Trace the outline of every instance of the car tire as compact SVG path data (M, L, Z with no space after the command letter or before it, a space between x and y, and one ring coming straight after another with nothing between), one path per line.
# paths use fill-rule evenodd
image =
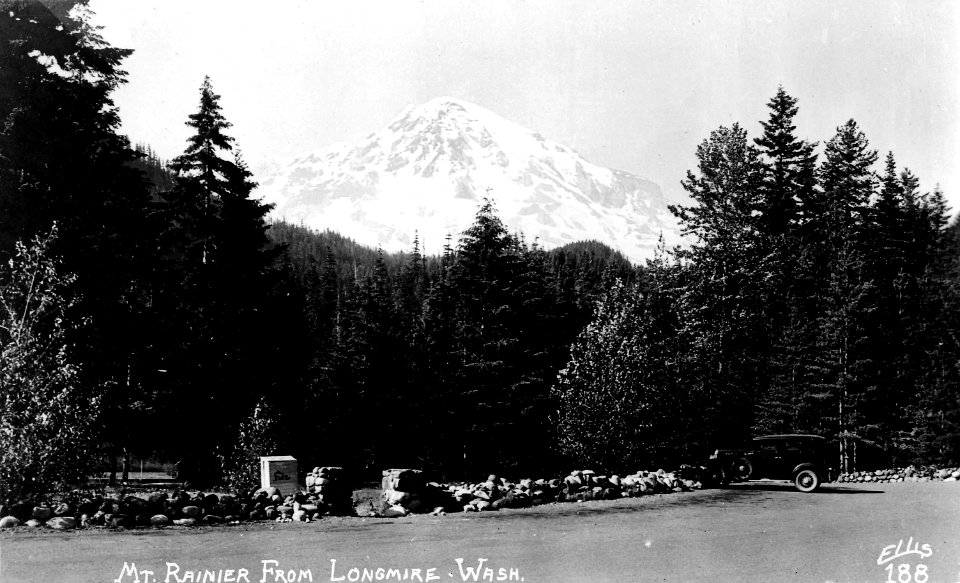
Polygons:
M745 458L740 458L730 464L728 472L728 482L740 482L745 481L751 478L753 474L753 466L749 459Z
M818 472L811 468L803 468L794 477L794 482L795 486L799 491L807 493L817 490L821 484L821 478Z

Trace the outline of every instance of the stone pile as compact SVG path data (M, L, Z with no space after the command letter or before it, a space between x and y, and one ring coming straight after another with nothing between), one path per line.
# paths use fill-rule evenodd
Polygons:
M564 488L557 501L581 501L610 499L676 492L684 492L702 488L700 482L693 479L682 479L679 472L667 472L661 469L656 471L639 471L622 477L616 474L608 476L598 475L590 470L574 471L564 479Z
M909 466L905 468L888 469L869 471L861 471L841 474L836 481L842 483L891 483L914 482L955 482L960 480L960 468L950 467L945 468Z
M248 516L249 520L274 520L278 522L309 522L328 515L340 516L353 514L352 503L352 491L344 482L341 477L321 477L319 484L317 480L318 473L314 473L313 485L305 491L298 491L284 497L277 488L260 488L253 493ZM331 476L337 472L332 472L324 475Z
M79 527L103 526L114 528L127 528L151 526L214 524L237 522L245 517L245 508L234 496L226 494L189 493L179 490L139 495L119 495L114 497L76 492L70 493L57 505L21 503L0 509L4 518L0 520L0 527L45 525L55 529L67 529Z
M700 482L677 473L640 471L623 477L598 475L593 470L578 470L563 478L543 479L522 479L515 482L491 475L483 482L441 484L424 482L420 473L415 470L390 470L384 473L382 516L402 516L408 513L427 512L438 514L454 511L470 512L493 511L508 508L520 508L549 503L615 499L653 494L688 491L702 487Z
M378 514L384 517L395 517L404 516L410 513L421 513L432 512L439 513L449 508L451 501L449 497L445 495L441 486L432 482L428 483L420 470L412 469L389 469L382 472L381 490L382 502Z
M330 514L343 515L350 514L352 510L352 488L345 476L345 470L341 467L324 466L326 467L315 467L306 477L306 486L307 492L315 495L317 503L325 506Z
M46 526L56 529L87 527L123 528L233 524L243 521L274 520L282 522L297 521L308 522L325 515L352 515L352 490L345 482L337 468L318 468L319 472L314 472L312 491L299 491L284 497L277 488L262 488L243 494L189 492L178 489L145 494L108 496L94 493L77 491L65 494L58 504L25 502L0 507L0 529L21 526Z
M495 475L489 475L486 481L472 484L462 483L449 485L446 489L455 499L458 509L465 512L498 510L504 508L521 508L556 501L561 489L561 479L522 479L515 483L501 478Z

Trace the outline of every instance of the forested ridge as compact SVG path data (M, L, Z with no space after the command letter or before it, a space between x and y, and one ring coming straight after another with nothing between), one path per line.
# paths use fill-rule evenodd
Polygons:
M1 0L0 5L0 382L0 498L71 482L131 455L176 461L180 477L196 484L251 485L258 455L291 454L309 465L342 465L361 475L392 467L418 467L446 477L559 470L586 464L611 471L700 460L716 442L767 432L812 432L833 440L843 466L958 460L957 321L958 236L940 192L920 193L918 179L888 154L881 165L855 121L848 121L821 148L794 135L797 101L781 88L770 102L762 134L751 139L740 125L716 129L697 149L698 167L682 182L693 202L673 208L691 242L636 267L607 245L587 241L548 251L501 223L493 200L480 203L470 229L451 235L440 256L425 256L417 244L402 254L366 248L340 235L267 220L269 208L255 197L256 182L235 142L210 78L202 81L184 152L169 162L119 134L119 113L109 96L126 78L120 64L131 52L105 44L84 6L58 15L34 0Z

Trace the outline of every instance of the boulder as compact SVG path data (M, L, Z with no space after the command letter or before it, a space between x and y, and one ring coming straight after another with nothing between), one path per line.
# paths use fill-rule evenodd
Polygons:
M388 518L392 518L403 517L407 515L408 511L404 507L400 506L390 506L381 512L381 516Z
M0 519L0 529L7 528L13 528L21 525L20 520L12 516L6 516Z
M17 502L19 503L12 504L9 509L5 513L17 518L23 522L32 518L33 509L33 505L25 502Z
M221 516L225 516L231 514L233 514L239 511L239 506L235 503L231 504L227 504L219 503L213 507L208 510L209 513Z
M54 511L52 508L44 506L37 506L33 508L31 518L36 520L40 522L45 522L54 516Z
M58 530L65 530L77 528L77 521L74 517L66 516L57 516L47 521L46 525L51 528Z
M197 524L197 520L194 518L184 518L180 519L173 520L173 523L178 526L194 526Z
M421 471L413 469L391 469L383 471L382 490L396 490L416 493L421 491L425 487L426 481Z
M224 521L223 517L217 515L211 514L207 514L202 518L202 523L208 525L213 525L222 524Z
M248 519L254 521L264 520L268 518L265 511L261 508L254 508L247 513Z
M107 526L114 528L132 528L136 526L136 519L132 516L120 514L113 514L107 522Z
M60 503L54 510L54 516L74 516L75 512L74 508L70 504L64 503Z
M166 492L154 492L149 495L147 499L148 503L152 508L157 509L163 509L168 499L168 496Z
M184 506L181 510L182 515L186 518L199 518L202 514L202 510L199 506L191 505L187 505L189 506Z
M280 492L278 488L274 487L270 487L266 488L261 488L255 491L254 494L255 497L260 494L264 494L268 499L272 499L275 496L279 496Z
M147 527L151 526L151 513L143 513L135 516L135 520L136 526L143 527Z
M154 526L162 527L164 526L168 526L172 523L168 516L161 514L155 514L150 519L150 523Z
M31 519L27 521L26 520L25 525L29 527L40 527L43 523L36 519Z
M385 490L382 495L386 502L391 505L404 505L411 500L412 500L413 496L410 492L406 492L395 490Z
M216 507L220 502L220 497L213 493L204 495L200 504L199 504L204 510L209 511Z

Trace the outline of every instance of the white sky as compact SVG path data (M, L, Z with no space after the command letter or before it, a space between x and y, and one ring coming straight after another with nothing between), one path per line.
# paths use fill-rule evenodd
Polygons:
M911 167L925 191L940 183L955 210L960 208L960 3L949 0L859 1L713 1L455 0L326 1L91 0L107 41L137 51L124 63L130 79L115 95L128 136L151 145L168 159L182 152L188 132L184 122L198 106L198 90L204 75L210 75L238 143L253 168L271 159L283 159L339 141L354 141L382 127L404 108L444 94L471 101L574 148L594 163L641 174L676 194L686 169L695 167L695 147L716 127L739 121L755 137L779 82L799 101L798 135L824 143L846 119L855 118L880 156L893 149L899 165Z

